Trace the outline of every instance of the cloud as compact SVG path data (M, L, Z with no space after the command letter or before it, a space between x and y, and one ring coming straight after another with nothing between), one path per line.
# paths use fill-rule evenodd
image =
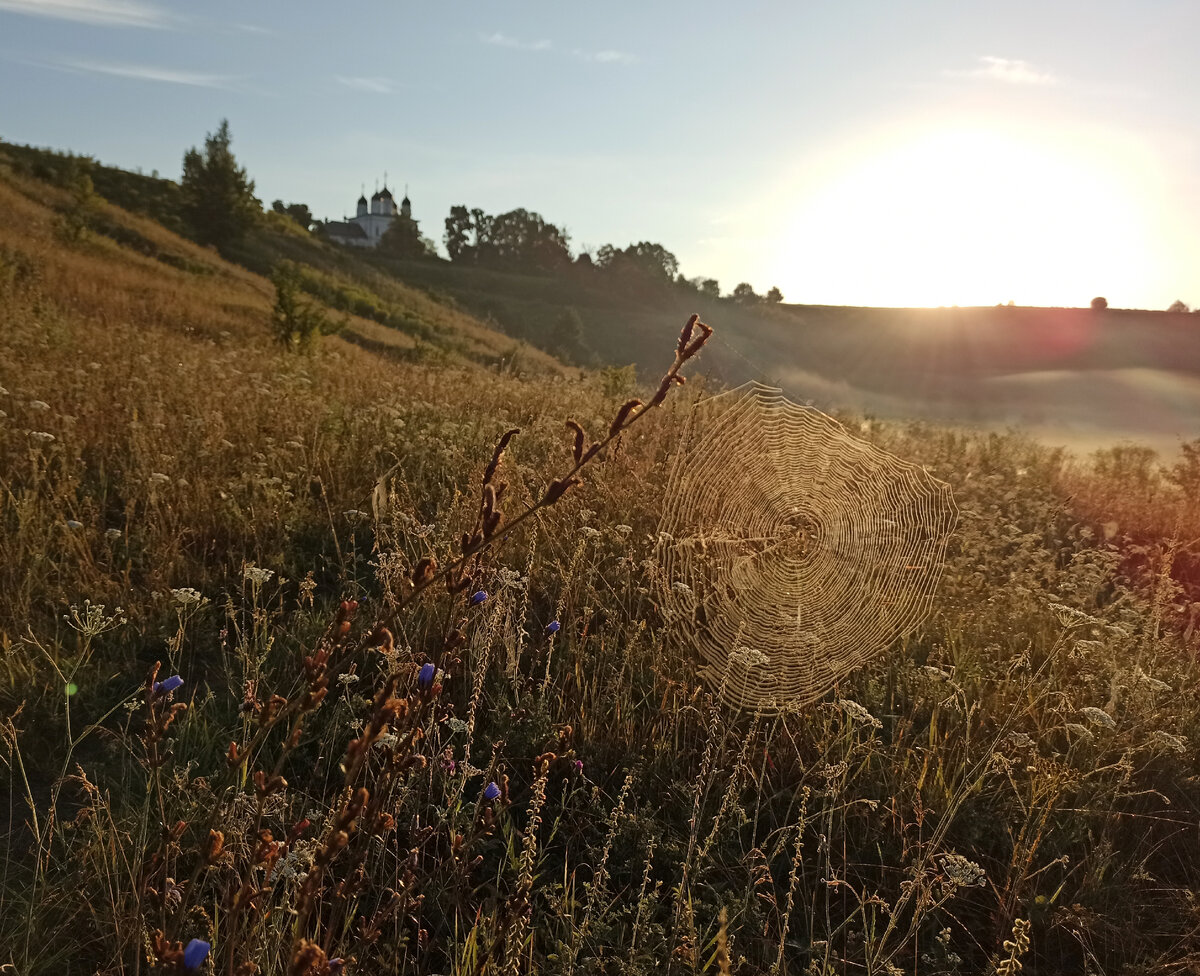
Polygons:
M72 70L94 73L136 80L160 82L196 87L220 89L230 87L233 82L238 80L233 77L142 65L121 64L86 61L65 60L59 66Z
M135 0L0 0L0 11L108 26L152 28L164 28L169 26L170 16L164 11L152 5Z
M1026 61L990 56L981 56L977 67L968 71L946 71L947 76L998 81L1006 84L1035 86L1042 85L1055 85L1058 81L1057 77L1048 72L1040 71Z
M338 83L346 87L359 91L383 94L391 94L394 89L394 83L389 79L382 77L350 77L338 75L334 77Z
M529 51L541 51L550 50L553 46L551 40L543 39L535 41L526 41L498 32L488 35L481 35L480 40L485 44L513 49Z
M579 49L573 49L572 54L581 60L597 63L607 64L616 63L633 63L636 59L632 54L614 49L607 49L591 52Z

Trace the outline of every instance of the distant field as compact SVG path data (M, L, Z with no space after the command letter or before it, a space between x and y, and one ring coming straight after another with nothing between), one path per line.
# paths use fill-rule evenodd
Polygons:
M849 409L891 418L914 416L993 429L1019 425L1079 451L1134 438L1170 452L1200 432L1200 315L1145 311L995 307L928 309L894 309L795 305L747 307L678 290L665 290L649 295L623 291L619 283L574 275L556 278L509 274L441 263L382 261L378 264L407 282L445 294L512 334L535 341L565 306L577 309L586 326L586 340L599 362L620 365L633 362L648 373L655 361L654 326L664 316L681 317L694 310L724 325L720 338L706 354L705 365L720 381L736 384L752 379L781 386L789 395L827 409Z

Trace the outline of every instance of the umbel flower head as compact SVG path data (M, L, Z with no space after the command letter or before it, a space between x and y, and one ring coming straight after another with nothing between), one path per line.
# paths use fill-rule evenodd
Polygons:
M420 670L418 677L418 684L421 689L427 689L431 687L435 677L436 669L434 663L426 663Z
M484 798L489 801L494 801L500 796L501 791L498 785L494 782L489 782L484 791Z
M198 969L208 956L211 950L211 944L200 939L192 939L184 949L183 958L185 969L190 972Z
M181 687L184 683L184 679L178 675L174 675L154 684L154 691L158 694L167 694Z
M478 590L469 598L469 605L474 606L481 604L488 599L488 594L483 590Z

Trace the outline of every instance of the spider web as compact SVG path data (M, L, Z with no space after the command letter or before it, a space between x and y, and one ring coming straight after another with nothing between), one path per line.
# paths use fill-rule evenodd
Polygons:
M838 681L917 627L928 613L957 514L950 487L921 469L847 433L839 423L817 410L789 402L778 389L752 383L698 403L672 463L657 550L659 595L683 644L697 655L704 680L732 706L766 713L805 704L824 696Z

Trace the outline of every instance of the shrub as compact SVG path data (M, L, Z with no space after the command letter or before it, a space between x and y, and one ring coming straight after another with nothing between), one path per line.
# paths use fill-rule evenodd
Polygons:
M272 317L275 337L288 348L311 352L320 336L334 333L340 329L343 323L334 323L322 308L304 297L302 270L294 262L282 261L276 267L271 278L277 291Z

